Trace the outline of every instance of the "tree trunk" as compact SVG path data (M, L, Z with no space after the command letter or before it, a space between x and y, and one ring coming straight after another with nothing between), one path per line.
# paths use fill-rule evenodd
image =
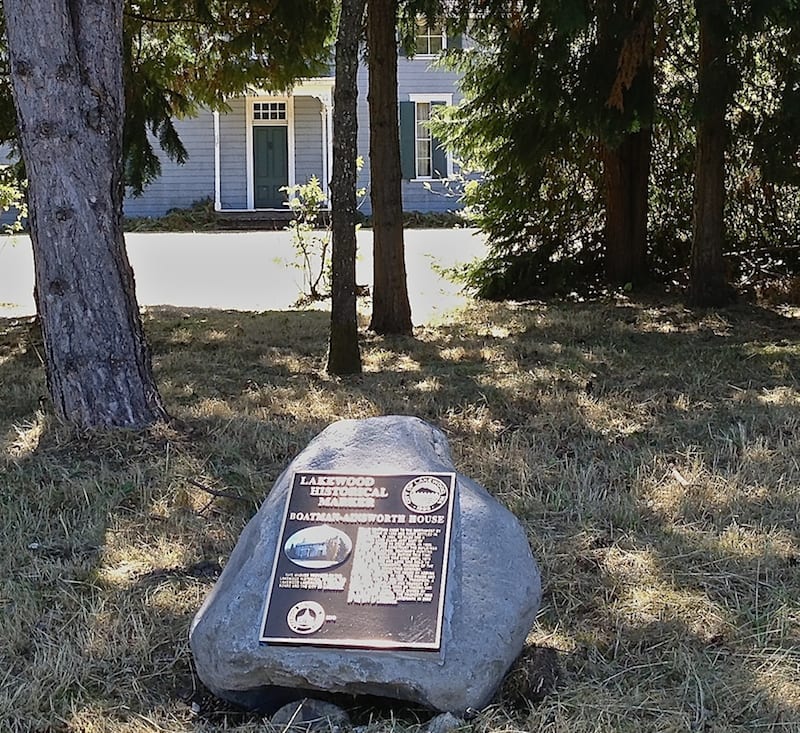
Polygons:
M648 192L652 139L652 123L655 100L654 65L654 4L652 0L627 1L615 5L615 10L606 7L600 15L598 33L602 59L616 59L615 77L606 105L619 113L625 134L621 138L603 145L602 150L605 202L605 277L610 283L639 285L647 279L647 242ZM639 131L630 132L635 120Z
M612 283L638 285L647 280L647 234L648 188L652 130L648 128L627 136L618 147L603 146L604 179L606 207L605 232L606 247L605 256L605 271L607 280Z
M356 307L356 229L357 85L358 54L365 0L342 0L335 54L336 80L333 117L333 164L331 188L333 249L332 254L332 301L330 337L327 370L333 374L347 374L360 373L362 368L359 346Z
M43 333L48 385L56 416L83 428L111 427L140 428L166 417L152 374L151 363L136 302L133 273L128 262L122 230L122 137L124 106L122 71L122 0L4 0L11 73L22 152L29 180L30 223L35 265L35 295Z
M724 305L732 300L733 291L727 282L723 258L724 236L725 170L724 162L727 138L726 112L731 98L730 70L728 65L729 21L726 0L694 0L699 24L698 112L693 212L693 229L689 294L689 300L693 305L708 306Z
M397 48L396 44L397 0L367 0L367 39L368 43L371 199L373 215L374 258L373 309L370 328L378 334L412 334L411 312L407 290L407 278L404 253L397 92Z

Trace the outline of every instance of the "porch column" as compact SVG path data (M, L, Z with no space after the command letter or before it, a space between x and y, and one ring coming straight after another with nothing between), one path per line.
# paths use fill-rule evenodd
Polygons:
M326 126L328 131L327 150L323 157L327 159L329 171L331 168L333 157L333 102L331 98L330 103L326 105ZM329 182L326 182L326 190L327 192Z
M321 175L322 190L326 201L329 201L329 178L330 164L329 153L331 141L330 126L330 106L324 101L320 99L320 110L322 138L322 168Z
M220 119L219 112L215 110L213 114L214 142L214 207L215 211L221 211L221 162L220 139Z

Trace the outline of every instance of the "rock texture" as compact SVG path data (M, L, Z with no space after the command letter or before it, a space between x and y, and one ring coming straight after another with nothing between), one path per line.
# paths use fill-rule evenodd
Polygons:
M274 709L295 689L299 698L311 691L373 695L417 702L439 711L462 715L467 708L481 708L491 700L508 669L521 651L541 601L540 575L519 521L473 480L458 474L449 561L441 652L352 650L336 648L274 646L259 643L259 627L281 525L282 513L293 474L299 470L385 474L455 471L443 432L416 418L393 416L335 423L322 432L298 455L276 482L264 504L244 530L220 578L193 621L189 637L198 675L212 692L235 703L259 709Z

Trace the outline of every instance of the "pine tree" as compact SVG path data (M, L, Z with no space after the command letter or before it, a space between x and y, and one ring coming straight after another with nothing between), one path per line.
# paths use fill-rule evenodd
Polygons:
M435 130L460 157L486 173L481 185L472 189L480 220L495 247L495 263L501 270L520 253L540 251L522 279L543 263L562 261L583 249L582 260L592 259L587 252L604 254L607 279L618 284L646 280L646 227L653 105L654 11L652 0L612 2L546 4L530 0L509 5L498 1L472 6L477 13L471 27L479 48L454 56L453 64L464 72L463 87L468 101ZM537 282L523 282L512 275L499 285L500 291L516 290L518 297ZM603 211L603 218L593 215L591 211Z
M755 67L769 57L773 68L772 86L780 91L777 102L754 130L747 130L753 152L748 166L757 170L765 187L778 183L797 185L800 181L800 129L796 124L800 116L800 67L796 61L800 48L800 4L795 0L767 0L744 3L733 0L694 0L698 29L697 60L696 147L692 242L688 301L698 306L718 306L730 303L735 296L725 260L726 244L732 233L725 216L730 187L725 158L730 157L732 132L730 118L736 94Z
M321 64L331 16L331 4L306 0L287 3L223 0L192 3L191 12L178 0L131 2L125 16L123 0L98 3L93 0L7 0L4 4L7 50L0 49L0 62L8 66L11 84L0 83L0 93L14 92L15 119L0 114L0 142L18 137L29 181L29 210L35 267L37 309L42 327L49 390L56 416L84 428L105 427L141 428L167 416L153 378L122 231L122 206L125 170L135 191L158 173L157 161L145 134L149 128L169 153L179 158L184 154L171 122L172 115L189 114L200 104L223 106L226 94L242 93L249 84L284 86L297 76L310 73Z
M31 232L35 263L37 308L43 331L48 385L56 415L83 428L106 427L140 428L166 417L155 383L135 296L133 273L127 259L122 230L122 140L124 107L122 75L122 0L97 3L90 0L6 0L8 50L21 147L27 170Z
M698 117L696 127L696 157L693 214L693 229L689 293L690 302L700 306L723 305L732 300L733 292L727 281L723 257L725 230L724 216L725 200L725 155L729 133L726 116L732 97L734 72L730 58L731 28L732 19L727 0L694 0L699 29L698 67Z
M369 76L370 162L371 199L373 214L374 262L373 293L373 308L370 329L380 334L411 334L413 329L407 287L407 277L404 252L397 89L397 49L396 34L398 14L398 0L367 0L367 45Z
M355 266L356 259L357 97L357 74L359 43L363 26L365 0L342 0L336 48L336 85L334 93L334 136L333 165L331 185L332 225L333 238L331 323L327 371L333 374L352 374L361 372L361 360L358 339Z

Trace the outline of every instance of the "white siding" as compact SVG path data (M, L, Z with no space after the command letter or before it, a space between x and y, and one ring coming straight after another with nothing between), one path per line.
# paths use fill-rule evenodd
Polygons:
M322 128L321 103L315 97L295 97L294 104L295 138L295 153L296 159L295 178L296 184L304 184L315 174L323 186L325 182L321 181L323 169L322 164L323 157L322 148Z
M247 209L247 188L246 113L246 101L243 97L229 101L230 112L220 115L220 128L221 152L220 156L221 204L223 209Z
M196 202L214 197L214 137L212 113L207 110L201 112L197 117L175 121L175 127L188 154L187 162L181 166L167 158L156 141L152 141L153 146L161 160L162 175L148 186L141 197L126 196L124 203L125 214L131 216L159 216L174 208L187 208Z

